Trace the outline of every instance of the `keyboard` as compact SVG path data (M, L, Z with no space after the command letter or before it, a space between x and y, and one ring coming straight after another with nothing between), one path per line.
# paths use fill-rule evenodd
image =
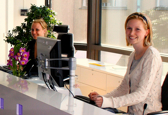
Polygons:
M0 66L0 70L8 73L12 74L12 70L9 69L8 66Z
M97 106L94 101L90 100L91 99L85 96L77 95L73 98L75 98L82 101L92 105ZM128 114L123 111L119 110L115 108L108 107L106 108L101 108L108 111L114 113L126 114Z
M90 100L91 99L85 96L77 95L73 98L75 98L82 101L92 105L97 106L94 101Z

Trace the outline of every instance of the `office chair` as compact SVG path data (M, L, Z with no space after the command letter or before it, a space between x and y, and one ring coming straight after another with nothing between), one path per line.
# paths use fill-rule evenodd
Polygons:
M161 97L162 107L162 111L154 112L146 114L149 115L168 115L168 74L167 74L163 83L162 88Z
M69 33L59 33L57 37L57 39L61 40L61 48L62 58L70 58L74 57L75 47L74 49L73 38L73 34ZM70 71L68 70L62 70L62 74L64 78L64 80L63 78L64 84L69 84L69 78L70 80L69 74L70 76ZM69 65L69 62L67 61L62 61L62 66L64 67Z

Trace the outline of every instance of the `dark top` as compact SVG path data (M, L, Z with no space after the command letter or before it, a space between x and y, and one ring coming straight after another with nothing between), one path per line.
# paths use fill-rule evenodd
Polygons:
M29 60L30 60L27 64L24 69L24 72L25 70L29 77L32 75L38 75L37 61L37 57L35 60L34 55L34 48L36 41L34 38L33 41L32 39L29 43L28 41L27 47L27 51L31 52L30 53Z
M167 74L163 83L162 88L162 95L161 93L162 97L161 99L162 105L162 110L168 110L168 74Z

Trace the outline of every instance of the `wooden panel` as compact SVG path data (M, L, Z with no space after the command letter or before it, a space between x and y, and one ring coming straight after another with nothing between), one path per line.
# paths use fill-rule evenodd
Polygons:
M92 88L92 92L96 92L101 95L105 95L106 93L106 91L104 90L93 87Z
M119 86L122 81L122 78L116 77L111 75L107 75L107 90L105 91L110 92Z
M86 84L85 84L78 82L76 83L78 84L80 89L81 89L82 95L87 96L90 94L88 93L95 92L93 91L100 93L98 94L102 95L106 94L106 91L96 88L93 87Z
M79 77L78 81L82 83L87 84L94 87L104 90L106 90L106 74L96 71L90 69L82 68L81 66L81 77Z
M90 81L92 78L92 70L90 69L82 68L81 66L81 72L80 70L81 73L79 77L78 76L78 81L79 81L86 84L91 84L91 81Z
M92 76L92 80L91 78L92 83L90 85L97 88L104 90L106 90L106 74L100 72L94 71L93 70Z

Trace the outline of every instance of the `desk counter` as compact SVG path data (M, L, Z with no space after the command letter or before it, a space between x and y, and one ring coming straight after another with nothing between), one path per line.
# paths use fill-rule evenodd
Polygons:
M88 59L77 59L77 66L87 68L91 68L92 70L96 70L106 74L118 75L119 77L123 78L124 74L125 75L127 67L125 66L120 66L112 64L102 62L94 60Z
M27 80L22 79L6 73L1 71L0 72L0 114L3 115L15 115L21 109L23 113L18 115L71 115L69 114L76 115L112 115L114 114L107 111L91 105L83 102L79 100L73 98L67 95L63 94L50 90L45 87L36 84ZM19 107L21 106L24 107L19 109L16 107Z

